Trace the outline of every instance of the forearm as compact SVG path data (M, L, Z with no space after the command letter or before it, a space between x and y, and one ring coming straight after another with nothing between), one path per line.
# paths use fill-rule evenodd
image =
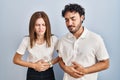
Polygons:
M97 63L89 67L87 67L83 70L85 70L85 74L88 74L101 71L107 69L109 66L109 59L105 60L104 60Z
M59 58L59 64L62 69L66 72L65 65L65 64L62 59L63 58Z
M82 74L80 74L79 71L78 71L73 67L75 66L70 65L72 66L66 66L62 59L60 57L59 64L60 66L64 71L65 72L71 76L75 78L80 78L84 75Z
M51 63L54 65L55 64L59 62L59 57L54 58L56 59L52 59Z
M17 61L19 62L14 62L15 64L26 67L33 68L34 68L34 63L23 61Z
M20 58L22 58L22 55L21 55L17 53L16 53L13 59L13 63L21 66L27 67L34 68L34 63L29 63L31 62L24 61Z

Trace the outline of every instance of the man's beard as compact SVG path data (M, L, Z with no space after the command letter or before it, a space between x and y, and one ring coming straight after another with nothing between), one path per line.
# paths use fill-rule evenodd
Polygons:
M77 32L80 28L80 25L76 26L77 27L73 26L68 26L69 31L73 34Z

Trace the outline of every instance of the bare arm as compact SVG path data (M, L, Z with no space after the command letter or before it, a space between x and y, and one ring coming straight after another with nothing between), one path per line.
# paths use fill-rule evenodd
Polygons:
M48 67L49 69L49 64L46 62L43 63L43 61L39 61L35 63L33 63L25 61L22 60L22 55L21 55L17 53L16 53L13 59L13 62L18 65L31 68L35 69L37 71L43 71L47 69Z
M109 59L105 60L100 61L93 65L85 68L81 66L82 65L75 63L77 62L73 62L73 65L75 65L77 70L85 74L88 74L101 71L107 69L109 66Z
M62 59L61 57L59 60L59 64L62 69L66 72L65 65L65 64Z
M34 68L34 64L29 62L27 62L22 60L22 55L21 55L17 53L16 53L13 59L13 63L21 66L27 67Z
M97 72L107 69L109 66L109 59L100 61L97 63L89 67L85 68L86 75L87 74Z
M62 69L71 76L75 78L79 78L83 76L84 74L79 73L79 71L78 71L73 67L75 66L66 66L61 57L59 60L59 64Z
M56 59L52 59L51 63L54 65L55 64L59 62L59 57L54 58Z

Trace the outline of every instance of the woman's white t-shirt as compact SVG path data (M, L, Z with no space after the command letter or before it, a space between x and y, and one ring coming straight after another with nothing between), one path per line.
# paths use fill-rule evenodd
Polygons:
M35 43L35 44L31 49L30 46L30 37L24 37L19 47L16 52L19 54L24 55L26 50L30 53L29 54L27 58L27 61L30 62L37 62L37 61L42 59L45 60L49 61L52 60L53 55L55 48L56 50L57 42L58 40L56 36L51 36L51 47L47 47L46 42L44 42L44 43L40 45Z

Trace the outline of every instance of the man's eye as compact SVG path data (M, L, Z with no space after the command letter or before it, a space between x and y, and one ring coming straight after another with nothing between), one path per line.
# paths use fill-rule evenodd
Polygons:
M73 18L72 20L74 21L77 20Z
M68 20L65 20L65 22L68 22Z

